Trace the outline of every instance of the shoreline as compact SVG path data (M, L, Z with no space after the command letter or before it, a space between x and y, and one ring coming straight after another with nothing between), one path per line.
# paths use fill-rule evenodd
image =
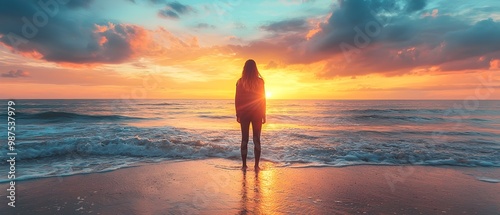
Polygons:
M265 161L261 163L262 170L255 172L252 167L246 171L239 170L240 161L215 158L211 159L153 163L106 172L16 181L16 208L7 207L7 183L2 183L0 214L52 214L56 213L69 214L244 214L302 214L306 213L319 214L349 214L356 213L379 214L500 214L500 183L480 181L481 177L487 179L500 179L500 168L490 167L418 166L393 166L361 165L342 167L276 167L273 163Z

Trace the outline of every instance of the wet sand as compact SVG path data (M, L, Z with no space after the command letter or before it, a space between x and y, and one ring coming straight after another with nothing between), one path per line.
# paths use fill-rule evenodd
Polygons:
M251 168L246 171L239 170L239 162L221 159L202 160L149 164L109 172L21 181L16 185L16 208L7 207L7 183L1 184L0 198L4 202L0 206L0 214L359 214L500 214L500 183L491 183L500 178L500 168L433 167L421 166L368 166L296 168L292 167L276 167L272 162L262 162L262 171L255 171Z

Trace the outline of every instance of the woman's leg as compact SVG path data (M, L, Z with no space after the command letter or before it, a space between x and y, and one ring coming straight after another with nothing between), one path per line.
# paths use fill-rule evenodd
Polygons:
M241 118L240 119L240 123L242 136L241 147L242 166L243 168L247 168L246 162L247 156L247 151L248 151L247 147L249 139L249 133L250 119L247 117L243 117Z
M261 143L260 139L262 126L262 117L253 117L252 121L253 139L254 146L255 162L255 169L259 169L259 164L261 153Z

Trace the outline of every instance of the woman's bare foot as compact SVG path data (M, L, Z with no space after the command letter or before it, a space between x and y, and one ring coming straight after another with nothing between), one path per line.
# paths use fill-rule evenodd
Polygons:
M257 171L261 170L259 166L254 166L255 171Z
M241 169L245 171L245 169L246 171L248 167L245 165L244 167L243 165Z

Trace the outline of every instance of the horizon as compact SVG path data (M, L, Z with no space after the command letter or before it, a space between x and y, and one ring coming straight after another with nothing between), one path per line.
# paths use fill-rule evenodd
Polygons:
M500 100L500 85L500 2L492 0L474 1L363 1L289 0L248 2L239 0L231 2L221 0L208 3L201 1L131 0L93 1L72 0L40 2L32 0L6 1L0 11L4 15L0 19L5 25L0 26L0 98L49 99L233 99L236 84L246 59L254 59L265 81L269 99L284 100Z
M295 100L302 101L300 100L309 101L465 101L462 99L306 99L302 98L296 99L271 98L270 98L266 100L274 100L281 101L279 100L287 101L291 101ZM22 100L125 100L120 98L14 98L16 99L10 98L0 98L0 100L7 100L11 101ZM218 98L205 98L207 99L201 98L177 98L173 99L167 98L147 98L145 99L126 99L131 101L138 100L136 101L145 100L233 100L235 99L225 98L220 99ZM500 99L483 99L477 101L500 101Z

